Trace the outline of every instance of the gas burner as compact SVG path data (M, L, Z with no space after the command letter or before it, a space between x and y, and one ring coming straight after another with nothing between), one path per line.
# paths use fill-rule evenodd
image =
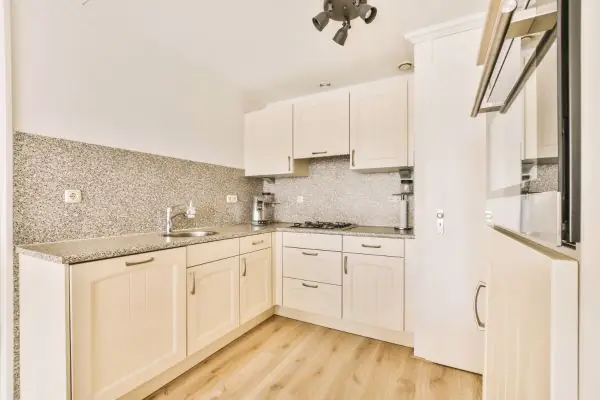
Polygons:
M311 221L307 221L303 223L295 223L291 226L294 228L320 229L329 230L345 230L350 229L356 227L356 225L351 223L343 222L333 222Z

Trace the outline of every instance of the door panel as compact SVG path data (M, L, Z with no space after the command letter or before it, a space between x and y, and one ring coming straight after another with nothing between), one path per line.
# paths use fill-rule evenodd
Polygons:
M242 255L240 261L240 325L245 323L271 308L273 304L272 295L273 294L271 284L272 280L271 265L271 248Z

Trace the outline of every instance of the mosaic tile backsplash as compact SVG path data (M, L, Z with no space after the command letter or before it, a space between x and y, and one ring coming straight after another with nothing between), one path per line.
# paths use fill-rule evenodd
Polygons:
M309 177L276 178L275 183L265 182L263 191L275 193L275 202L281 203L275 206L275 219L279 221L300 222L310 220L333 221L344 221L369 226L393 226L399 223L400 209L398 204L393 201L392 194L398 193L400 186L400 176L399 172L385 173L374 173L364 174L350 170L349 157L334 157L310 160ZM303 196L303 203L297 204L297 196Z
M193 200L198 212L196 219L189 220L179 216L175 221L175 229L199 226L235 224L250 221L252 197L262 191L263 180L244 178L244 170L64 140L16 132L14 139L14 240L16 245L165 230L165 207ZM15 398L18 398L18 338L18 271L15 265ZM64 189L78 189L82 191L82 203L65 205L63 199ZM237 194L238 204L225 204L227 194Z

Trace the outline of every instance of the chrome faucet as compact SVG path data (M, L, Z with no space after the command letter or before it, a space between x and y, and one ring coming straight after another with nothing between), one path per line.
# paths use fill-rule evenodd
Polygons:
M185 215L189 219L195 218L196 214L196 207L193 206L192 200L191 199L187 205L184 204L172 206L167 207L166 222L166 233L169 234L173 232L173 219L181 215ZM186 211L174 212L174 210L182 207L186 207Z

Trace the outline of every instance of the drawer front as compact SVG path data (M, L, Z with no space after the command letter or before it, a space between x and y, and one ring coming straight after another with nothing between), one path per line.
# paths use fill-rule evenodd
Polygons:
M187 248L187 266L189 267L202 264L239 255L240 244L239 239L234 239L224 240L189 246Z
M345 236L343 240L344 252L350 253L367 254L388 256L397 257L404 257L404 239L399 239L385 238L367 237Z
M317 282L341 285L342 279L342 254L337 252L291 248L284 248L283 255L283 277L308 280Z
M289 278L283 278L283 306L309 312L339 318L342 316L342 290L341 286L332 285Z
M283 238L283 242L284 246L289 247L335 251L342 251L342 239L341 235L316 234L306 233L293 233L285 232Z
M240 254L242 254L264 249L271 247L271 234L267 232L266 234L254 235L240 238Z

